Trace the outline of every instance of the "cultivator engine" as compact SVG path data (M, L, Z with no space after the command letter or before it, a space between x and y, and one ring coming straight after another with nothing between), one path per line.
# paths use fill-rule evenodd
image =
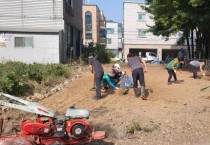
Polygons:
M33 144L42 145L64 145L71 144L69 145L76 144L90 142L94 139L103 139L105 136L105 132L101 131L95 131L90 129L90 125L84 120L89 118L89 114L88 110L82 109L68 108L66 112L65 117L60 118L55 115L54 111L46 108L37 103L31 102L26 101L16 97L8 94L0 93L0 95L24 104L24 105L15 104L4 101L0 101L0 105L18 109L37 114L37 118L35 120L27 119L20 121L20 130L14 127L11 134L0 134L0 145L9 145L13 144L24 145L35 145ZM1 117L0 122L1 131L3 124L3 120Z

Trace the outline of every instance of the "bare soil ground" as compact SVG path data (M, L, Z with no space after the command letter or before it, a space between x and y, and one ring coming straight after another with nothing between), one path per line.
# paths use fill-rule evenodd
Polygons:
M69 86L58 92L50 97L43 100L40 103L45 106L59 112L61 114L65 114L66 109L71 106L75 106L77 108L84 108L90 110L90 119L87 121L97 130L106 130L106 138L102 141L96 141L90 144L95 145L176 145L206 145L210 144L210 89L205 90L204 92L200 92L200 89L210 85L210 78L193 79L191 73L187 71L183 71L183 73L177 72L177 76L181 83L173 83L169 86L167 83L168 74L164 66L160 65L148 65L148 72L145 73L146 91L148 98L149 99L145 101L140 98L135 97L133 89L130 89L128 94L122 95L122 90L109 91L109 95L104 98L97 101L92 98L95 94L95 91L90 91L93 85L93 76L89 71L85 71L80 79L71 82ZM126 65L122 64L122 70L126 70L129 75L131 74ZM105 71L109 70L111 68L111 64L103 66ZM132 125L136 128L133 133L127 133L133 131Z

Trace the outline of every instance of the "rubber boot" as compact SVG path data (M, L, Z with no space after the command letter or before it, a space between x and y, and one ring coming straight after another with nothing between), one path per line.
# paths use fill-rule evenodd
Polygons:
M147 97L145 95L145 86L141 86L141 96L143 100L147 100Z
M197 72L194 72L193 74L193 78L196 79L197 77Z
M134 92L136 97L139 97L139 93L138 88L134 88Z

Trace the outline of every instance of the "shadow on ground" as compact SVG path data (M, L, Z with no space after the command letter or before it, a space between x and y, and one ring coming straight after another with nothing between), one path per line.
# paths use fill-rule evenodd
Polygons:
M152 89L145 89L145 96L148 97L149 97L149 94L154 92L153 91Z
M90 111L92 117L95 118L93 117L103 116L103 114L105 114L109 112L110 111L112 110L107 108L108 107L101 106L99 107L93 108L95 109Z
M178 80L176 81L172 81L170 82L176 84L180 84L184 83L184 80Z
M105 138L117 138L117 131L113 129L110 125L104 124L99 123L101 124L97 124L93 122L91 122L91 129L94 129L96 131L105 131Z
M112 142L108 142L101 140L95 140L90 143L84 144L87 145L114 145L114 143Z

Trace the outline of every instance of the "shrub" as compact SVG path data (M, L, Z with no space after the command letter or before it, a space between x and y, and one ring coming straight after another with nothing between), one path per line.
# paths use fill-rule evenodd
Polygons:
M27 85L27 77L28 79L27 72L28 72L27 65L23 63L19 62L14 62L10 61L0 65L5 69L2 70L1 68L1 75L2 73L0 80L0 86L1 86L0 90L8 93L17 95L24 94L24 89Z
M33 64L29 64L29 68L28 73L29 79L33 80L39 83L41 83L41 82L43 79L43 69L44 71L43 65L35 63Z
M50 64L48 71L49 75L55 76L58 77L62 77L67 78L71 75L70 74L69 70L66 68L67 67L61 64L52 64L51 66Z
M26 64L19 62L14 62L10 61L6 62L0 63L0 91L6 93L8 93L12 95L16 95L21 96L26 95L33 94L35 90L41 90L35 88L39 85L36 84L38 84L42 86L38 88L43 88L57 84L61 80L68 78L69 78L72 73L72 68L66 66L62 64L40 64L36 63L32 64Z
M99 61L102 63L109 63L112 57L114 57L114 56L111 51L108 50L104 48L99 44L96 44L94 47L93 43L90 43L88 47L84 47L83 49L83 53L82 58L85 63L88 63L88 57L90 53L94 53Z

